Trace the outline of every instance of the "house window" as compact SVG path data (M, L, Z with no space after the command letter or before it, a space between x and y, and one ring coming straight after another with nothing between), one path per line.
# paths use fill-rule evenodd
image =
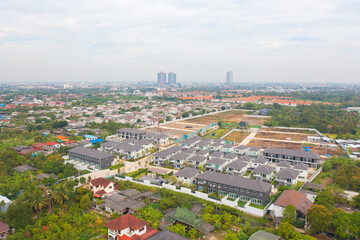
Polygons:
M250 190L246 190L246 193L250 193Z
M257 195L257 192L256 191L252 191L253 196L254 195Z
M241 192L244 192L244 189L240 189Z
M141 232L146 228L144 227L143 227L139 229L139 232Z
M237 187L235 187L235 191L239 191L239 188Z
M198 186L198 190L201 191L203 191L203 186Z
M233 186L229 186L229 189L232 190L233 190Z

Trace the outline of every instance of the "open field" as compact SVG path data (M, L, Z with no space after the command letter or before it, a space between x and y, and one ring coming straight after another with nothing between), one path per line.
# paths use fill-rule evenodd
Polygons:
M149 132L156 133L160 133L169 135L173 137L180 137L184 135L184 134L188 134L191 132L180 130L182 129L169 129L161 128L160 126L160 130L159 132L157 127L153 127L146 130Z
M250 133L251 132L239 131L234 131L224 138L224 140L228 141L232 141L238 143L242 142Z
M262 117L245 115L244 117L243 112L234 110L230 110L230 111L219 113L217 114L204 116L184 121L185 122L189 122L208 125L212 123L220 121L225 122L233 122L237 123L241 121L246 121L251 125L262 125L266 120L266 118Z
M265 131L261 130L260 132L256 134L255 138L277 139L282 140L301 141L307 141L307 136L310 136L309 134L299 133L295 132L291 133L289 131L289 133L277 131ZM317 135L311 134L312 137Z
M273 131L286 132L290 132L299 133L311 135L315 135L317 134L313 131L305 130L296 130L290 129L274 128L267 128L263 130L269 131Z
M282 141L272 141L271 139L267 140L263 140L253 139L246 145L249 146L256 146L264 149L267 148L274 147L296 149L300 150L302 146L307 146L312 151L320 155L323 155L330 154L331 156L336 155L344 155L344 153L342 149L338 148L330 148L322 147L319 145L304 143L298 143Z
M193 132L194 131L200 130L201 129L208 125L200 124L196 124L188 122L184 122L182 121L180 122L175 122L161 125L161 127L170 128L182 129Z

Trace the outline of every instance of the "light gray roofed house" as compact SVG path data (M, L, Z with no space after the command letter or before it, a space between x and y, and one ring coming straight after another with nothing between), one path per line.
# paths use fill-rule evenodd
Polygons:
M192 178L196 176L200 171L200 170L194 168L186 167L184 168L175 174L175 176L190 178Z
M169 138L169 136L165 134L151 133L147 133L142 136L145 138L152 138L158 140L166 138Z
M200 155L204 156L209 154L210 153L206 150L201 150L199 151L198 151L194 154L199 155Z
M286 161L282 161L278 163L277 166L277 167L281 167L290 168L291 166L292 165L288 162Z
M207 164L211 164L222 165L226 163L227 161L226 159L220 158L214 158L210 159L207 163Z
M181 142L181 145L184 146L190 146L202 140L202 138L198 136L194 136L194 137L189 138Z
M223 144L224 142L224 140L219 138L219 139L214 140L214 144L215 143Z
M143 148L141 146L137 145L132 145L124 143L125 144L120 144L115 147L115 148L123 151L126 152L141 151Z
M194 163L198 162L201 163L207 160L208 159L204 156L199 155L195 155L191 157L188 159L188 161L192 161Z
M136 195L140 193L138 190L132 188L128 188L128 189L123 190L118 193L126 197L131 198Z
M307 164L300 163L296 164L293 168L295 170L308 170L309 166Z
M155 159L156 157L161 158L165 158L169 157L175 153L176 153L182 150L183 148L179 146L174 146L172 147L162 151L155 154L154 155Z
M242 156L238 159L245 162L252 162L253 158L249 157L251 156L244 155L246 156Z
M180 152L170 157L171 160L185 160L190 157L190 154L184 153L185 152Z
M129 133L140 134L145 134L146 132L142 130L131 128L123 128L116 130L119 131L125 132Z
M297 170L295 170L287 168L284 168L280 170L276 175L278 177L291 179L295 179L299 176L300 172Z
M265 158L261 157L256 159L252 162L254 163L263 164L265 164L269 161Z
M237 159L238 157L238 155L233 153L229 153L231 154L228 154L224 156L223 157L223 158L231 160Z
M247 150L249 151L260 151L261 149L261 148L254 146L256 147L252 147Z
M30 171L36 171L37 169L33 167L26 165L20 165L22 166L18 166L14 168L14 170L22 173L29 170Z
M236 149L241 150L245 150L249 148L249 147L242 145L240 145L235 148Z
M56 148L52 146L44 145L42 148L42 150L47 151L52 151L56 149Z
M319 155L311 151L307 151L291 149L279 148L268 148L263 151L263 153L273 154L286 155L288 155L297 157L310 158L319 159L320 157Z
M249 239L247 240L279 240L282 238L279 236L262 230L260 230L251 235Z
M207 171L195 177L198 179L210 181L237 187L241 188L250 189L259 192L265 193L270 191L272 187L272 184L252 179L240 177L241 176L223 174L218 172Z
M231 144L227 143L229 144L225 144L221 147L226 148L233 148L234 146L235 145Z
M20 150L31 148L30 146L20 145L13 147L12 149L16 151L22 151Z
M244 162L240 160L235 160L237 161L234 161L226 165L227 168L232 168L238 170L240 170L244 168L245 167L247 167L248 163Z
M212 153L208 156L211 158L218 158L223 156L224 154L221 152L216 152Z
M261 165L257 167L253 170L254 173L263 174L270 174L275 171L276 168L266 165Z
M193 148L189 148L187 149L183 149L181 152L189 154L194 154L196 151L197 150Z

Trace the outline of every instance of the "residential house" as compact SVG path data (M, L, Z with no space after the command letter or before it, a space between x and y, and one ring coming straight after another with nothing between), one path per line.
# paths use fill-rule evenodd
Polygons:
M251 167L252 168L254 169L261 165L266 165L268 162L268 160L262 157L260 157L256 159L253 161L252 160Z
M129 213L132 214L139 208L143 208L147 205L143 202L124 195L118 192L111 192L113 193L106 194L101 205L106 211L112 213L116 212L120 214L121 215ZM130 190L134 190L136 189L132 189Z
M259 156L261 151L261 148L257 147L252 147L248 149L247 149L245 153L247 153L245 154L255 158Z
M300 173L298 170L295 170L287 168L282 168L276 175L276 182L281 185L284 185L289 187L292 185L297 184Z
M10 229L8 225L1 221L0 222L0 239L6 239L6 236L7 238L9 231L10 233Z
M234 153L238 154L239 155L245 155L247 150L248 148L249 150L249 147L242 145L240 145L234 148Z
M50 134L52 132L50 130L46 129L41 129L43 130L39 130L39 133L43 135L44 136L46 136Z
M106 152L97 151L97 150L80 147L75 147L77 148L70 149L68 152L69 156L69 160L74 160L91 164L95 165L97 168L101 169L105 168L110 167L114 159L113 155Z
M138 139L142 139L143 137L146 133L145 131L131 128L122 128L117 130L118 137L124 139L133 138Z
M197 168L205 166L207 159L207 157L199 155L194 155L187 159L187 163L193 167Z
M170 136L169 136L165 134L149 133L147 133L143 135L143 139L153 140L157 142L158 144L162 145L166 145L170 143Z
M36 171L37 169L33 167L26 165L20 165L22 166L18 166L13 169L18 172L23 173L27 171Z
M260 165L254 169L253 172L253 177L254 177L258 180L265 182L270 182L274 176L274 171L275 173L276 168L266 165Z
M298 163L304 163L309 165L310 167L317 168L318 161L320 160L320 156L318 154L314 153L311 151L307 151L291 149L277 148L268 148L263 151L263 156L268 159L272 162L289 161L292 165L296 165Z
M183 182L181 183L186 184L189 186L193 184L195 184L195 178L200 172L200 170L194 168L186 167L185 167L178 172L174 174L177 178L178 183L179 182Z
M258 230L258 231L254 233L250 236L248 240L280 240L283 239L279 236L272 233L267 232L263 230Z
M277 200L269 207L270 213L270 215L274 217L276 223L280 223L282 221L284 209L289 205L291 205L295 207L297 214L298 217L305 220L306 218L308 209L313 205L313 201L312 203L307 197L306 194L295 190L284 190Z
M53 179L57 179L57 176L54 174L40 174L35 177L41 182L46 178L48 179L53 178Z
M101 198L104 194L113 192L115 189L115 183L107 179L100 177L98 178L92 179L89 183L89 189L94 193L95 197Z
M227 160L228 162L232 162L238 159L238 155L234 153L229 153L231 154L227 154L222 157L223 158Z
M170 163L176 168L181 168L183 165L186 160L187 162L187 159L192 155L182 152L180 152L176 154L171 156L169 159Z
M159 165L164 165L164 163L167 159L168 161L170 157L180 152L183 148L179 146L175 146L171 147L162 151L158 152L153 155L154 159L154 164Z
M108 239L111 240L147 240L159 233L157 230L152 228L147 222L129 214L127 214L120 217L105 224L108 229Z
M213 152L209 154L209 159L216 158L222 158L224 156L223 152L218 152L220 151L216 152Z
M7 210L12 201L7 198L7 197L0 195L0 203L3 203L3 205L0 204L0 213L5 213Z
M292 169L297 170L300 172L299 176L299 180L304 181L307 179L308 175L308 171L309 165L307 164L301 163L299 163L295 165Z
M225 154L232 153L235 147L233 144L224 144L221 149L221 151L225 153Z
M248 163L244 162L240 160L236 160L226 165L225 168L226 173L230 175L237 175L241 176L245 174L247 170L248 166Z
M194 145L202 140L202 138L198 136L194 136L194 137L189 138L183 141L182 141L180 145L185 148L189 148L194 146Z
M84 139L85 141L89 141L98 139L98 137L97 136L89 135L84 135Z
M197 176L196 179L197 191L206 191L210 193L217 191L220 195L225 196L227 195L231 198L235 199L240 198L241 201L252 201L252 203L265 206L269 202L272 184L253 179L245 178L239 176L207 171Z
M291 166L290 162L284 161L280 161L282 162L277 163L276 167L276 171L279 172L280 170L285 168L290 169L291 167Z
M223 171L225 166L228 162L226 159L220 158L212 158L207 162L206 167L206 169L209 170L218 172L222 172Z

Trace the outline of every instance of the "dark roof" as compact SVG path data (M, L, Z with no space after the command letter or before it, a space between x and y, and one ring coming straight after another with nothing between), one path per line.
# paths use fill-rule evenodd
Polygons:
M305 215L307 214L307 210L314 204L306 197L306 194L295 190L284 190L274 204L274 205L279 206L285 208L290 204L294 206L296 210L300 211L301 212Z
M304 188L316 189L321 190L323 189L323 185L321 184L314 183L310 182L306 182L303 187Z
M118 129L117 132L123 132L137 134L145 134L146 132L142 130L131 128L120 128L122 129Z
M295 170L287 168L284 168L280 170L276 175L278 177L293 179L296 179L300 173L298 170Z
M92 157L99 159L107 158L109 157L113 157L113 155L106 152L97 151L97 150L80 147L75 148L71 149L67 152L72 153L74 153L87 156Z
M134 196L139 194L140 192L138 190L130 188L123 190L119 193L122 195L124 195L124 196L129 198L134 197Z
M189 149L184 149L180 152L191 154L195 153L197 150L193 148L187 148Z
M316 159L320 159L320 156L317 154L311 151L307 151L291 149L279 148L268 148L263 151L263 153L273 154L277 154L291 156L307 158Z
M261 181L242 177L234 175L229 175L221 173L207 171L197 176L196 179L198 179L215 182L232 186L238 187L265 193L271 190L272 186L270 183L262 182Z
M202 150L198 151L194 154L199 155L205 156L203 155L207 155L210 153L206 150Z
M245 167L247 167L248 163L244 162L240 160L235 160L237 161L234 161L230 163L227 165L225 166L228 168L232 168L240 170L244 168Z
M198 142L202 140L202 138L198 136L194 136L194 137L189 138L183 141L181 144L187 145L191 145Z
M191 178L195 177L200 171L200 170L194 168L186 167L184 168L175 174L175 176L177 176Z
M149 240L190 240L190 239L177 234L166 229L165 229L158 234L148 239Z
M261 165L257 167L253 170L254 173L265 174L269 174L275 171L275 168L267 165Z
M18 166L14 168L14 170L20 172L24 172L28 170L31 171L36 171L37 169L33 167L26 165L20 165L22 166Z
M20 145L13 147L12 149L16 151L21 151L21 150L30 148L30 146Z

